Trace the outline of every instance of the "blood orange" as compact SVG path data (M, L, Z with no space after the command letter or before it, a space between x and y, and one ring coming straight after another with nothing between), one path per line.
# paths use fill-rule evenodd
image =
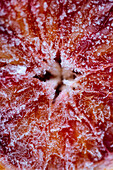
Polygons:
M113 115L113 4L112 0L61 0L1 0L0 3L0 169L30 169L51 170L56 169L60 170L89 169L108 169L113 168Z

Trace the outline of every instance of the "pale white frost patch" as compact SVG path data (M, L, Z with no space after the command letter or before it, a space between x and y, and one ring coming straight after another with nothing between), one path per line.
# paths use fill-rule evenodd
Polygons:
M13 66L13 65L7 69L9 69L9 72L10 70L13 75L20 74L24 75L26 72L27 67L25 66L17 65L19 66ZM4 70L4 68L0 68L3 70Z
M60 20L62 20L66 17L68 16L66 14L64 10L61 16L60 15Z
M44 11L46 11L48 6L47 2L44 2L43 8L44 6Z

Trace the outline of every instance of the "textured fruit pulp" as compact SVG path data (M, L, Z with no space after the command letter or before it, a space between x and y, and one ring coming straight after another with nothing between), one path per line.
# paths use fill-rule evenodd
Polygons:
M99 169L112 167L113 137L113 2L110 0L107 1L103 0L99 1L89 0L68 1L58 0L34 0L16 1L18 0L7 1L1 0L0 3L0 90L0 156L1 167L8 169L57 169L61 170L66 169L84 169L90 168Z

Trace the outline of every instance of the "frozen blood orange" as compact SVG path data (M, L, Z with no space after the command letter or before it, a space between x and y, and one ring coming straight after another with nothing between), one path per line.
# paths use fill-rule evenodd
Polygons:
M87 169L92 169L96 170L101 169L113 169L113 0L96 0L51 0L24 0L1 0L0 3L0 170L4 169L8 170L12 169L17 170L31 169L44 170L64 170Z

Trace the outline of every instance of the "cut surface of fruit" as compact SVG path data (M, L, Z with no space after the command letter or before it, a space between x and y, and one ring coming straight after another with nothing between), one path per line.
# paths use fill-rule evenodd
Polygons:
M100 169L113 169L113 4L112 0L30 0L1 0L0 3L0 170L22 170L26 169L33 170L53 170Z

